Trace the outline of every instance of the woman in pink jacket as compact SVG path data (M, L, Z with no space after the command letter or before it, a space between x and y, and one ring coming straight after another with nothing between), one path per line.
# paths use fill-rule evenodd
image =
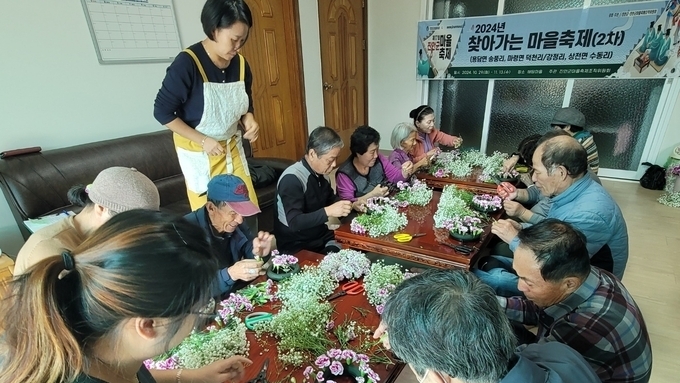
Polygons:
M413 120L418 132L416 139L416 144L412 154L415 163L425 157L431 158L436 153L436 149L439 143L446 146L459 147L462 143L462 138L446 134L435 128L434 124L435 120L434 115L434 110L430 107L426 105L422 105L411 111L409 115Z

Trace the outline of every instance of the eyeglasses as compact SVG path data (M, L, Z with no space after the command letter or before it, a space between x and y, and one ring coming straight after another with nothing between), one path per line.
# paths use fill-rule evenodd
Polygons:
M423 383L428 375L432 370L428 369L422 377L418 379L418 383ZM442 383L446 383L448 382L446 378L439 372L438 371L434 371L437 375L441 379ZM416 377L418 376L417 372L414 370Z

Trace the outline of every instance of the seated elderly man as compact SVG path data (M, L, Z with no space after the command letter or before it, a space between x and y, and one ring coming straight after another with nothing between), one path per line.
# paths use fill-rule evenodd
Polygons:
M635 301L619 280L611 274L590 265L585 237L569 224L555 219L548 219L517 233L520 243L514 254L513 266L519 278L519 289L526 297L498 298L510 320L529 325L538 325L538 333L534 335L525 330L519 333L519 339L541 343L561 342L568 345L580 353L589 363L603 382L630 383L644 383L649 381L652 367L652 355L649 337L643 317Z
M278 238L277 248L284 253L293 254L303 249L326 254L341 249L334 239L334 233L325 225L330 217L340 218L350 214L353 203L338 198L332 188L328 176L336 166L336 160L343 145L341 138L334 130L328 127L319 127L312 131L308 139L307 152L302 159L285 170L278 181L277 188L277 205L274 231Z
M581 355L566 345L555 342L531 345L516 350L517 341L508 320L503 313L491 288L480 281L471 273L460 270L432 270L406 280L389 296L384 309L381 326L373 337L379 337L386 327L387 344L397 356L411 367L420 383L462 383L466 382L505 383L580 383L599 382L598 378Z
M270 253L274 236L261 231L254 237L242 218L252 216L260 212L259 208L250 201L248 187L239 177L229 174L222 174L211 179L207 186L207 203L201 208L185 216L188 221L202 228L219 262L219 270L213 294L217 296L232 291L237 280L250 281L265 273L261 270L264 262L260 259Z
M533 166L534 172L532 179L536 187L524 190L509 188L500 197L524 203L537 202L541 195L550 198L551 205L546 217L559 219L571 224L586 236L588 249L591 259L591 264L611 272L621 280L623 276L628 257L628 235L625 221L618 205L604 188L588 175L588 169L586 151L576 140L559 132L549 132L540 140L533 157ZM496 289L499 295L509 296L520 295L516 288L517 276L512 273L511 259L495 256L493 260L496 268L484 267L475 271L476 275ZM517 234L522 227L529 227L529 223L520 224L512 220L499 220L492 225L491 231L508 245L513 253L519 244Z
M368 198L386 196L389 191L387 184L405 180L413 173L413 163L409 161L405 162L398 168L391 164L386 156L379 153L380 133L370 126L360 126L352 134L350 140L350 147L351 155L338 169L336 176L337 192L340 198L354 202L354 208L359 211Z

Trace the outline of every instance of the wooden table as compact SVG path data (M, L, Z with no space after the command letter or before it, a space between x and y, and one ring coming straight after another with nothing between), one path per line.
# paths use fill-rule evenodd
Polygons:
M490 224L486 227L478 241L466 242L465 245L474 246L473 252L467 255L458 252L452 248L438 243L437 241L444 241L453 245L458 245L462 243L450 237L447 229L435 229L433 217L436 211L441 192L434 190L432 199L427 206L410 206L406 208L408 223L406 227L398 232L414 234L426 232L425 236L415 238L411 241L406 243L399 243L393 237L394 233L385 236L374 238L367 235L351 233L350 224L353 214L342 222L339 228L335 230L335 238L343 247L381 254L403 260L437 268L454 268L470 269L482 255L493 236L490 232ZM491 214L493 218L498 219L503 214L503 210Z
M297 383L302 383L304 379L303 372L307 365L313 365L314 359L297 369L285 369L278 360L275 340L271 337L263 337L263 340L257 340L253 331L247 331L247 337L250 343L250 353L248 357L253 361L253 365L246 369L244 382L251 380L259 373L266 358L270 359L269 370L267 376L268 381L272 383L291 383L290 378L294 377ZM346 320L354 320L359 324L372 329L377 328L380 322L380 318L374 307L369 304L364 294L357 295L346 295L331 301L335 306L332 318L337 325ZM371 364L371 368L380 376L380 383L393 383L404 367L404 363L396 363L391 365L385 365ZM323 255L303 250L294 255L299 259L300 265L316 265L322 259ZM264 311L273 313L277 311L271 302L256 308L255 312ZM366 317L362 317L355 307L366 309L368 313ZM252 283L264 281L264 277L260 277Z
M465 178L459 178L449 177L439 178L425 172L418 173L415 175L429 186L436 189L442 189L446 186L451 184L455 185L459 188L469 190L475 193L497 194L496 187L498 186L494 183L477 182L479 172L475 171L473 174Z

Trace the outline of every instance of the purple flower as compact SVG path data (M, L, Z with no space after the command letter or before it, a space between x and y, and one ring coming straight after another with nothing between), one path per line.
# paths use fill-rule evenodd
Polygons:
M316 359L315 364L317 367L322 368L328 367L331 363L330 364L330 359L325 355L321 355Z
M324 373L323 371L319 371L316 376L316 380L319 382L323 382L324 380Z
M363 354L357 354L357 360L358 360L363 363L367 363L371 360L370 359L367 355Z
M334 321L330 320L331 321L328 321L325 327L326 330L329 331L335 328L335 324Z
M337 376L342 375L344 371L344 367L343 366L340 362L336 361L333 361L330 365L329 370L330 370L332 374Z
M314 370L312 366L307 366L303 373L303 374L307 379L314 371Z
M368 377L375 382L380 381L380 379L379 375L372 370L369 370L367 373Z
M365 381L366 380L362 377L356 377L355 379L356 383L364 383Z
M328 356L332 358L336 359L341 356L342 352L340 349L330 349L327 353Z
M344 359L350 359L353 361L355 360L357 355L354 351L350 350L344 350L342 353L341 358Z
M380 304L376 306L376 312L381 315L382 315L382 314L384 310L384 304Z

